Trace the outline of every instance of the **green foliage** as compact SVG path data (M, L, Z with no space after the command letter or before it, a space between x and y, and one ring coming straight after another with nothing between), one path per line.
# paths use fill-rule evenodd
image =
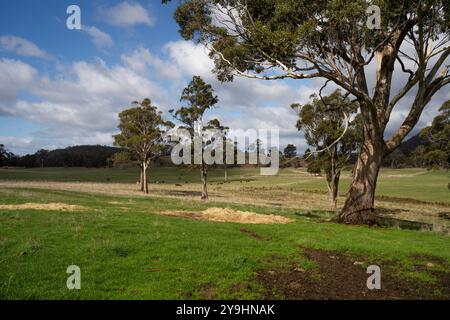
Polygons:
M421 163L430 169L435 168L450 168L450 100L443 104L439 110L440 114L434 118L431 126L423 129L420 135L427 141L425 147L415 151L414 155L417 157L421 157Z
M229 127L225 126L222 125L219 119L215 118L211 120L210 120L207 125L206 128L209 129L213 129L218 130L224 134L226 136L230 129Z
M310 148L307 148L305 151L304 156L303 154L303 159L306 160L309 158L312 152Z
M325 172L333 209L336 209L336 201L338 193L338 189L341 172L350 159L352 153L355 152L361 141L359 119L357 116L352 122L350 117L358 110L358 104L353 102L348 99L347 95L343 96L339 90L337 90L327 97L312 95L312 101L304 106L294 103L291 107L299 112L299 118L296 125L299 130L304 132L305 138L308 144L316 149L316 157L312 163L308 166L308 172L312 173L316 173L321 170Z
M397 149L385 158L383 160L383 164L384 166L388 166L392 168L399 168L406 167L410 164L411 160L399 149Z
M122 147L135 156L141 161L147 161L159 155L162 150L163 135L169 127L173 127L173 124L163 119L162 114L157 107L153 105L149 99L145 99L141 103L133 102L134 107L124 111L119 114L120 122L119 128L121 133L114 136L115 144Z
M427 152L424 156L424 162L427 168L432 169L444 168L448 167L448 154L445 152L441 150L432 150L434 151Z
M284 157L289 159L297 156L297 148L293 144L288 144L284 150Z
M132 164L134 159L133 158L132 154L126 151L116 152L110 159L110 162L113 168L120 168L128 166Z
M327 147L340 138L344 132L345 124L343 113L347 114L350 121L350 116L357 111L358 104L352 102L338 90L328 96L321 98L314 94L311 102L305 105L293 104L291 107L299 113L299 119L296 125L297 129L304 132L308 144L318 149L322 149ZM358 139L354 139L356 134L355 129L358 122L354 120L349 123L350 129L340 143L343 149L352 151L355 150Z
M4 145L2 144L0 144L0 166L6 165L5 164L8 157L8 153Z
M185 103L185 106L180 107L178 110L170 110L169 112L173 114L174 118L182 123L186 129L190 130L192 134L196 122L202 122L204 113L208 110L216 105L219 101L217 96L214 96L214 91L211 85L204 82L202 78L198 76L194 76L190 83L183 91L180 101Z
M323 166L321 162L317 160L314 160L309 163L307 168L307 172L314 175L320 175L322 170L322 166Z
M224 164L226 161L226 150L227 152L226 146L227 142L231 144L231 141L227 141L227 136L230 129L229 127L222 125L219 119L215 118L211 120L210 120L206 126L205 129L213 130L214 134L210 137L210 141L207 143L213 143L218 140L216 139L221 139L223 142L223 150ZM214 157L215 155L215 150L213 153Z
M225 81L233 79L233 71L217 52L221 53L226 60L232 62L233 66L242 71L259 71L268 70L267 66L277 66L278 62L295 69L300 61L305 57L304 52L311 58L317 58L323 50L338 55L349 57L348 48L359 48L370 51L385 40L387 35L396 27L408 25L419 11L424 28L437 36L441 32L449 32L450 5L444 0L422 0L419 5L415 0L400 1L390 0L320 0L316 1L302 0L250 0L246 1L226 0L181 0L174 16L180 28L180 33L184 38L208 43L217 50L210 55L215 59L217 73L220 79ZM381 30L369 30L365 23L367 19L366 9L372 4L380 6L382 21ZM171 0L162 0L165 4Z
M17 166L20 159L20 157L11 152L9 152L3 144L0 144L0 167L5 166Z
M296 125L299 131L303 131L307 142L310 146L314 147L317 151L322 151L317 155L322 168L327 172L331 171L330 161L334 161L333 166L338 170L342 169L349 159L351 153L357 150L358 145L361 140L358 117L351 121L350 118L357 110L358 105L350 101L347 97L343 96L338 89L329 96L320 98L316 95L312 95L312 101L304 106L295 103L291 107L299 113L299 118ZM345 112L349 120L347 131L343 137L346 125L343 114Z
M15 155L9 151L4 154L3 163L0 159L0 166L21 167L31 168L38 167L79 167L94 168L105 167L109 165L109 159L116 153L120 151L120 148L96 145L87 145L83 146L75 146L62 149L49 150L39 150L35 153L21 156Z

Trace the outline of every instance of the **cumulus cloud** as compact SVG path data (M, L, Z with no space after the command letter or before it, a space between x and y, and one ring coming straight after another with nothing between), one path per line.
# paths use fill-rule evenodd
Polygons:
M25 90L31 86L35 80L37 75L37 71L29 65L17 60L2 58L0 61L0 101L12 101L16 99L20 91Z
M120 64L109 67L101 59L94 63L90 63L83 61L74 63L68 67L67 73L60 74L53 79L42 77L28 91L40 101L28 101L18 100L13 107L9 109L10 114L16 116L47 124L70 126L95 130L110 130L117 125L117 114L132 101L150 97L158 101L165 100L165 90L155 83Z
M21 56L32 57L45 59L49 59L52 57L48 53L41 49L34 43L26 39L15 36L8 35L0 37L0 49L11 52Z
M123 54L121 58L125 65L126 65L134 71L140 74L145 74L148 72L149 68L155 71L155 75L159 78L164 80L168 80L176 82L180 81L182 77L182 74L178 68L173 64L168 61L164 60L153 54L146 48L140 47L130 54Z
M82 26L82 31L87 33L95 47L100 50L106 48L107 48L113 45L113 41L110 35L93 26Z
M128 27L137 25L141 24L149 26L154 26L154 19L149 13L146 9L136 2L122 2L110 8L101 9L105 19L109 24L120 27Z

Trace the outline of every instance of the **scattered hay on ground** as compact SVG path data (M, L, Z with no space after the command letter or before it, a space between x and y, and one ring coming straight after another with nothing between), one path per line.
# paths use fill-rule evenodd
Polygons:
M170 211L160 212L161 215L168 216L189 218L190 219L205 220L217 222L228 222L244 224L285 224L293 222L293 220L282 216L274 215L269 215L259 214L252 212L247 212L234 210L227 208L210 208L206 210L201 212L175 211Z
M84 207L75 205L71 205L62 203L50 203L46 204L36 203L25 203L27 204L11 205L0 205L0 210L34 210L57 211L77 211L84 210Z

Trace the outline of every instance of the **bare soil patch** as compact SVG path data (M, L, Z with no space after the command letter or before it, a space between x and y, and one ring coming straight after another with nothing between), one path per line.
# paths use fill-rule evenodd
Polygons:
M259 240L263 241L267 241L271 240L271 238L260 235L257 233L246 228L241 228L240 231L241 232Z
M274 215L269 215L259 214L252 212L247 212L234 210L227 208L210 208L206 210L201 212L175 211L171 211L159 212L160 215L176 217L181 217L190 219L201 220L205 220L219 222L228 222L246 224L285 224L293 222L293 220L282 216Z
M46 204L34 203L25 203L27 204L11 205L0 205L0 210L35 210L58 211L77 211L84 210L85 208L81 206L65 204L63 203L50 203Z
M300 269L294 264L290 269L267 270L259 271L256 277L257 281L266 289L265 299L273 299L282 298L292 300L307 300L311 299L328 300L346 299L351 300L369 299L386 300L409 299L450 299L450 273L442 272L429 272L436 279L435 283L423 282L419 280L414 281L396 277L389 273L389 267L381 262L372 264L380 265L382 272L382 290L368 290L366 284L368 277L364 263L352 260L340 253L309 249L305 249L305 254L307 258L315 262L320 267L316 270L308 270Z

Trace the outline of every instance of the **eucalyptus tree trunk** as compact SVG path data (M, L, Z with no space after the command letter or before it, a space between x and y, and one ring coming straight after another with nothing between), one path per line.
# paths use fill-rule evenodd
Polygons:
M354 168L353 177L346 201L342 210L338 218L339 222L347 224L364 224L373 225L377 223L375 211L375 193L379 171L383 157L383 149L380 143L374 144L369 140L365 140Z
M386 151L386 145L384 139L384 132L390 116L389 103L392 79L394 68L395 58L394 49L390 43L376 52L377 62L377 70L376 74L377 82L375 87L373 96L370 103L363 100L359 101L361 114L363 119L362 124L363 137L356 163L353 170L353 175L350 188L343 208L338 217L339 222L347 224L361 224L372 225L377 224L377 219L375 209L375 194L379 171ZM359 86L368 96L369 92L367 82L364 72L358 75L357 81Z
M339 160L337 147L336 145L329 149L330 163L330 167L325 170L326 174L327 186L329 191L331 208L333 211L337 209L337 201L339 185L340 176L342 168L339 164Z
M207 165L203 162L200 169L202 185L202 194L201 199L203 200L207 200L209 197L207 187Z
M228 182L228 167L226 162L225 161L224 168L224 181L227 182Z
M148 180L147 175L147 171L148 165L147 161L143 161L142 168L143 168L142 171L143 178L142 180L143 188L143 192L147 194L149 194Z
M336 210L337 208L338 189L339 184L340 174L338 173L339 174L334 173L336 174L332 174L331 179L328 181L327 179L327 183L330 196L330 200L331 210Z
M140 191L143 192L144 192L145 188L144 187L144 179L143 168L142 164L138 167L140 167L140 178L139 182L140 186Z

